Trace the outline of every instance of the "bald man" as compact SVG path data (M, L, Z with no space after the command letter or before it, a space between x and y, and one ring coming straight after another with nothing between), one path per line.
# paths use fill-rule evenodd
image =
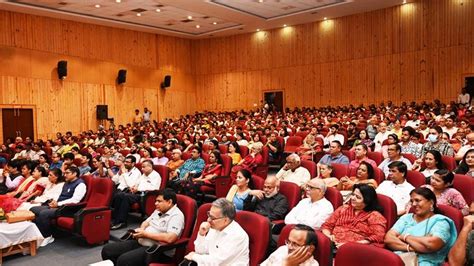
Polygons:
M321 226L329 217L334 211L332 204L324 197L327 188L325 182L321 179L315 178L306 183L305 187L307 198L301 200L288 214L285 218L285 224L304 224L316 230L319 230Z
M266 178L262 191L255 191L256 196L252 196L250 203L248 205L248 209L268 218L270 221L277 220L282 220L285 216L288 211L288 203L286 197L279 192L280 182L275 176L271 176Z
M301 166L301 158L297 154L293 153L294 154L289 155L286 160L287 162L279 171L276 175L277 179L284 181L291 182L296 184L301 187L308 182L311 178L309 171L305 168Z
M462 146L459 150L455 155L455 160L459 161L462 160L466 152L471 149L474 149L474 133L470 133L466 136L467 142L467 144Z

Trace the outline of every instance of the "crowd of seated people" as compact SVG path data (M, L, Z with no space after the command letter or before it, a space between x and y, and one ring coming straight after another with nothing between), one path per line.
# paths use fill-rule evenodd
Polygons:
M165 185L177 193L193 197L201 203L202 186L216 187L216 178L220 177L226 168L221 157L227 154L231 160L226 199L231 202L235 211L252 211L273 220L284 220L286 224L299 224L304 232L308 226L315 230L321 230L335 245L335 249L350 241L382 247L385 239L385 246L399 253L417 253L420 266L430 260L443 261L456 240L456 230L452 230L452 220L441 214L435 205L449 205L466 217L474 211L472 188L455 187L459 176L474 178L474 116L469 108L454 103L446 104L436 101L432 103L413 103L396 106L390 102L378 105L288 109L283 112L240 111L215 113L205 112L152 123L121 125L116 129L83 132L78 135L57 133L54 139L33 141L19 137L0 146L0 156L4 166L0 181L0 207L8 210L29 209L36 214L36 223L45 238L44 246L53 241L50 220L54 218L54 210L64 204L80 202L87 192L81 177L110 178L117 187L110 204L113 209L111 229L126 227L128 214L134 204L139 203L145 193L162 189L162 179L166 180ZM393 200L399 220L391 229L376 196L383 195ZM299 199L293 207L288 205L288 195L279 192L282 183L295 183L300 189ZM412 232L403 227L409 223L420 224L428 218L427 227L434 227L431 239L419 232ZM263 162L265 157L270 159L279 169L275 176L257 176L258 168L269 166ZM295 136L299 136L301 148L285 154L285 143ZM168 204L161 209L165 212L175 204L173 197L166 194L160 199ZM168 167L169 177L161 176L154 168L159 165ZM327 195L334 192L340 193L342 206ZM422 187L419 182L411 183L415 172L423 176ZM203 238L209 231L209 224L202 227ZM187 259L200 261L199 255L191 254ZM295 246L291 243L284 252L291 252ZM118 255L103 255L118 261ZM313 162L313 169L302 161ZM424 241L435 246L427 248ZM443 231L443 235L436 235L437 230ZM137 243L133 243L131 250L137 248ZM438 228L438 223L443 224L444 229ZM454 162L454 169L447 168ZM233 218L229 213L229 225Z

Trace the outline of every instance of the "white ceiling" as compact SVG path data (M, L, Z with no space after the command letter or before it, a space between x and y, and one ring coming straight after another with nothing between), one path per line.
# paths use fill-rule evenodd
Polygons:
M265 30L288 25L295 25L322 20L326 17L330 19L353 14L366 12L402 4L403 0L261 0L118 0L0 0L0 9L58 18L109 26L189 38L203 38L239 34L245 32L251 32L257 29Z

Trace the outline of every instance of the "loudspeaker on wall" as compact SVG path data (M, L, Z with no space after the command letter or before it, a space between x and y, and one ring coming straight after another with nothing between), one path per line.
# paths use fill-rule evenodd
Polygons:
M122 84L126 82L126 76L127 70L123 69L121 69L118 71L117 82L118 84Z
M171 77L170 75L166 75L164 78L164 80L161 84L161 88L167 88L171 86Z
M97 105L96 108L96 116L98 120L101 120L108 119L108 106L106 105Z
M64 80L66 78L67 74L67 61L63 60L59 61L58 60L57 69L59 79Z

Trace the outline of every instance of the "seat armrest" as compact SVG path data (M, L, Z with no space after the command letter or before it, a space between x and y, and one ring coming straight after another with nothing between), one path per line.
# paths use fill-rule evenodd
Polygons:
M76 213L86 206L87 203L85 202L78 202L80 203L70 204L64 205L59 207L56 211L56 216L73 217L74 217L75 213Z
M89 215L93 215L100 212L108 211L111 209L108 207L93 207L89 208L84 208L80 210L74 214L74 231L81 234L82 232L82 225L85 217Z
M275 221L271 221L271 229L273 234L280 234L281 231L285 225L284 220L273 220Z
M189 238L181 238L176 241L177 242L166 244L160 244L160 246L154 245L150 247L146 250L147 254L158 254L173 249L186 247L187 243L188 245Z

